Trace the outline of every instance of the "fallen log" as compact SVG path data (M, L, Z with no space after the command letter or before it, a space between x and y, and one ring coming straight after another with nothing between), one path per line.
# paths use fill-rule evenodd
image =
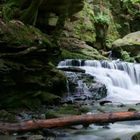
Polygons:
M26 131L38 129L47 128L52 128L68 126L72 125L76 125L81 124L86 125L94 123L111 123L115 122L120 121L140 120L140 112L115 112L111 113L96 114L84 115L77 115L66 117L50 119L42 120L31 120L19 123L0 123L0 130L6 132L13 132Z

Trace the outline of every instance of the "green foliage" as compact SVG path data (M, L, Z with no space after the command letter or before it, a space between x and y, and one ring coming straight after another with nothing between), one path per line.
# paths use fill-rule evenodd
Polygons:
M128 12L131 16L135 16L135 15L140 13L139 11L140 1L140 0L122 0L124 8L126 8Z
M73 31L74 35L74 37L87 42L93 42L91 43L95 42L95 37L96 37L95 33L94 24L94 13L92 7L89 3L85 1L84 3L84 7L82 11L79 13L77 17L78 17L78 20L74 22L73 23L72 25L68 25L70 29L70 27L71 27Z
M135 59L132 57L131 57L129 52L125 51L121 51L121 59L128 62L134 62Z
M41 32L41 31L36 28L35 28L32 26L25 26L22 22L18 21L16 21L12 20L12 21L5 23L7 24L2 24L0 28L1 32L0 31L1 36L1 40L8 43L12 46L18 46L22 44L23 45L33 46L34 45L38 46L41 45L47 46L51 46L51 44L46 35Z
M125 3L130 3L134 4L135 3L139 3L140 1L140 0L120 0L123 1Z
M139 140L140 138L140 132L135 133L132 137L131 140Z
M21 11L20 10L21 5L26 1L24 0L21 1L17 0L8 0L7 2L3 4L2 9L2 13L4 20L8 21L12 19L14 19L12 18L16 16L17 18L19 14L20 16Z
M91 109L85 106L81 107L80 105L80 107L76 105L64 105L62 106L60 108L60 106L57 108L52 110L48 110L48 112L46 114L46 118L54 118L70 115L80 115L80 114L88 112L88 111Z
M101 13L99 13L94 17L95 23L102 24L110 25L109 24L110 20L109 15L105 14L104 15L101 11Z

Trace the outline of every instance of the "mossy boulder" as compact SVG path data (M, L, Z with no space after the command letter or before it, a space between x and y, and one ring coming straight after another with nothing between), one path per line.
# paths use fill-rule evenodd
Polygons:
M80 40L75 38L68 38L64 37L66 38L61 38L60 45L60 46L62 50L61 59L97 59L99 60L104 59L108 59L107 57L103 56L101 52L100 52L96 49L86 44L86 42Z
M51 39L39 30L31 26L25 26L22 22L18 21L11 21L6 23L0 19L0 37L1 35L0 42L0 94L1 92L0 101L0 108L17 107L21 107L36 108L43 104L50 104L55 101L59 99L60 101L60 97L64 94L66 90L66 78L64 74L60 71L55 68L51 62L52 60L55 61L60 51L56 44L51 43Z
M138 55L134 57L136 61L136 62L140 63L140 52Z
M137 54L140 52L140 31L136 32L134 32L127 35L121 39L119 39L113 42L113 46L112 44L113 49L121 49L125 51L129 52L136 55Z
M134 32L129 34L125 36L121 39L119 39L113 42L112 46L113 54L115 57L120 58L123 60L131 62L135 62L133 61L139 62L140 46L140 31L136 31L138 32Z
M140 140L140 132L135 133L132 137L131 140Z

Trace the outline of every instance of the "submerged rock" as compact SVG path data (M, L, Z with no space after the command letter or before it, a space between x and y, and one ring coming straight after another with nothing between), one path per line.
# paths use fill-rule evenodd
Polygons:
M69 93L68 98L71 97L71 99L76 100L74 101L79 100L79 101L82 100L89 100L87 99L97 100L101 99L107 96L107 90L105 85L95 80L94 77L88 74L80 73L67 72L66 74L68 79L68 87L69 91L68 91Z

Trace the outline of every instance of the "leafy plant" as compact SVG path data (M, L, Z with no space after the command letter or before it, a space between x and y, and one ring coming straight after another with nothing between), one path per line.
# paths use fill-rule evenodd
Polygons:
M124 8L126 8L129 14L133 16L140 13L139 10L140 4L140 0L121 0L123 3Z
M110 19L108 15L107 14L103 14L102 12L98 14L96 14L98 15L94 17L95 23L104 24L109 25Z
M137 3L139 3L140 1L140 0L120 0L123 1L125 3L131 2L132 4Z

